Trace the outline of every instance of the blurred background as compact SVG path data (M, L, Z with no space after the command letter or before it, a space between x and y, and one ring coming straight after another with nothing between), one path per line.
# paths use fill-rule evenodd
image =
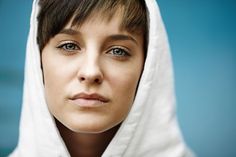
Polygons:
M177 103L177 112L180 125L185 141L194 151L200 157L236 157L236 52L236 0L157 0L159 4L169 37L172 52L175 71ZM14 149L17 143L19 122L22 98L24 69L25 49L27 38L32 1L28 0L0 0L0 157L5 156Z

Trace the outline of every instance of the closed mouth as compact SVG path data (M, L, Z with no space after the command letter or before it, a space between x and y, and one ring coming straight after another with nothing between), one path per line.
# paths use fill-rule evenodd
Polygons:
M81 107L98 107L104 105L104 104L109 102L110 100L107 98L99 94L95 93L89 94L84 93L81 93L74 95L70 100L76 104L77 105Z

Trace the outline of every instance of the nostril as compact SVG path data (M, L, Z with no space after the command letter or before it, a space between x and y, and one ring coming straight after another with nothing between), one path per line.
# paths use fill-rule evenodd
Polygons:
M84 81L86 79L84 77L80 77L80 81Z
M100 84L102 81L102 79L98 77L96 78L82 77L80 77L79 80L80 82L84 82L95 83Z
M96 78L95 81L96 83L100 83L100 79Z

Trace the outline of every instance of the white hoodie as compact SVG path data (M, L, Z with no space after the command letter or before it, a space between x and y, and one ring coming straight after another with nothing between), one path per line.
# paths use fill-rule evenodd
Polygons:
M146 0L149 19L149 29L148 50L144 69L133 105L131 111L106 149L102 156L105 157L189 157L193 156L186 146L183 140L176 121L175 108L175 96L173 82L172 64L169 49L168 41L161 17L158 6L155 0ZM38 0L34 0L31 18L29 35L28 39L25 69L24 92L20 126L19 141L15 151L9 156L14 157L68 157L70 156L55 124L54 120L47 107L44 94L44 88L40 60L40 53L36 39L37 31L37 15L39 11Z

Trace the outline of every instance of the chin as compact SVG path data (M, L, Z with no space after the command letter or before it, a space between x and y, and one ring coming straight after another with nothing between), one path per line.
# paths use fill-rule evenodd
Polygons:
M78 123L74 124L66 125L67 128L74 132L79 133L90 133L92 134L95 133L93 134L97 133L101 133L109 129L109 128L106 127L102 125L96 124L81 124Z
M108 124L101 123L95 122L97 123L83 124L78 125L78 123L73 125L68 126L67 128L68 128L72 131L78 133L95 134L97 134L105 132L112 129L112 128L116 128L114 127L119 126L120 123Z
M82 133L95 134L102 133L108 131L113 129L111 128L118 128L114 126L118 126L123 120L122 118L115 118L111 116L107 116L94 114L79 114L79 117L78 114L69 114L69 115L62 117L60 117L56 118L59 123L60 123L59 126L61 125L62 128L71 130L72 131L76 133Z
M82 126L83 127L79 126L81 127L70 127L69 129L74 132L79 133L94 134L101 133L107 130L103 128L90 127Z

